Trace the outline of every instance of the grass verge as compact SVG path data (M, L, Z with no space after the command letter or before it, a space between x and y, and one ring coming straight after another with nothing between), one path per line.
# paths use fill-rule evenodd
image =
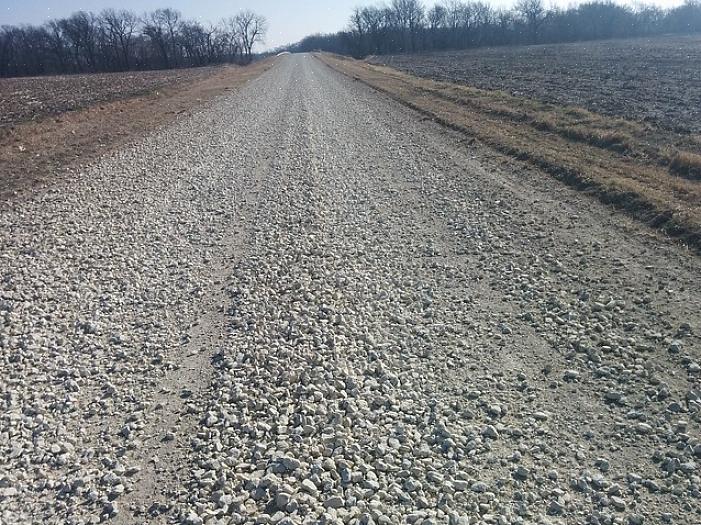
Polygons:
M386 67L328 54L318 54L318 58L333 69L383 92L405 105L446 126L471 136L500 152L533 165L564 183L586 192L701 251L701 182L693 179L699 155L677 151L674 145L667 141L651 142L654 131L647 124L599 115L580 108L556 106L497 92L420 78Z

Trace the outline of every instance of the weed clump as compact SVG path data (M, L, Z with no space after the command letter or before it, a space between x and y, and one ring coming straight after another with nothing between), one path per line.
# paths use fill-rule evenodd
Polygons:
M676 152L671 158L669 167L671 172L686 178L701 180L701 155L683 151L681 152Z

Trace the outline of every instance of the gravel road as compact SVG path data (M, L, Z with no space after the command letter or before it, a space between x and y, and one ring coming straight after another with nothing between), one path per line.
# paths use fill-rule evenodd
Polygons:
M85 523L280 524L464 524L559 523L614 524L697 523L701 521L701 266L699 259L585 197L446 130L304 55L287 57L257 79L166 128L31 197L6 204L0 214L0 523L81 524Z

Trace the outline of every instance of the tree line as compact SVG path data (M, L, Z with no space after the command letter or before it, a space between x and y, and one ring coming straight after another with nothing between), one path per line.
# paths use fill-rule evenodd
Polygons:
M392 0L389 5L361 7L354 9L347 29L338 33L313 35L290 47L289 51L306 52L321 50L360 57L375 55L505 45L557 43L678 33L701 32L701 0L690 0L677 8L663 9L652 6L630 7L605 0L595 0L565 9L555 7L546 8L542 0L519 0L512 9L496 9L481 1L447 0L428 8L419 0Z
M267 27L265 18L251 11L243 11L214 25L205 25L197 21L184 19L179 11L172 9L159 9L141 16L127 10L107 9L98 14L80 11L67 18L53 20L41 26L29 25L0 27L0 77L71 73L108 72L201 66L231 62L247 63L252 60L254 47L264 39Z

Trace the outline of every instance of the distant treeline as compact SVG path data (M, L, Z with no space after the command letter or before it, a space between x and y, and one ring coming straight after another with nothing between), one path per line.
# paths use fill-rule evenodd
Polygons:
M44 25L2 26L0 30L0 77L69 73L106 72L198 66L231 62L250 62L254 46L263 39L266 29L265 18L251 11L244 11L215 25L206 26L197 21L185 20L179 11L171 9L160 9L139 17L131 11L109 9L98 14L80 11L67 18L50 21Z
M347 30L335 34L313 35L290 47L290 51L305 52L320 50L361 57L373 55L505 45L572 42L579 41L656 35L670 33L686 33L701 32L701 1L689 0L680 7L665 9L649 6L633 8L608 1L591 1L569 9L546 8L542 0L519 0L513 9L495 9L481 1L466 2L449 0L427 9L420 0L393 0L389 6L372 6L355 9Z

